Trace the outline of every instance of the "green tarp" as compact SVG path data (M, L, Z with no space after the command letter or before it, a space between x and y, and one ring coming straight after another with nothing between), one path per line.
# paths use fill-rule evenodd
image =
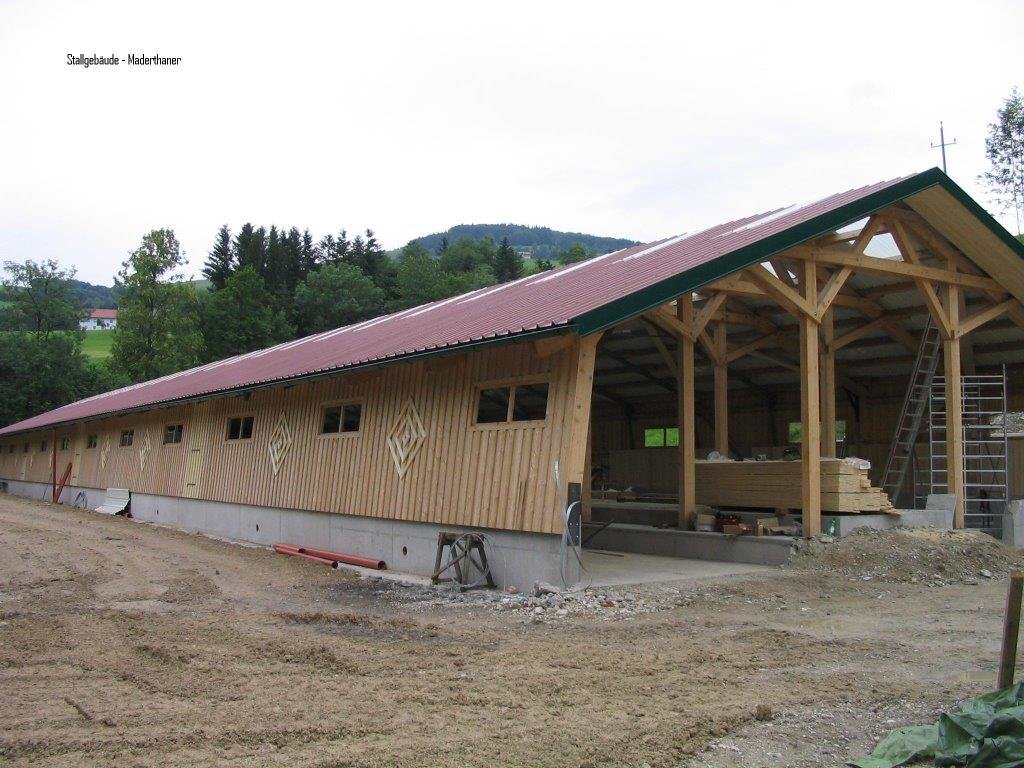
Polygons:
M1011 687L967 701L955 712L942 715L936 724L899 728L884 737L869 756L852 761L848 765L858 768L890 768L930 760L934 766L964 766L968 768L1024 768L1024 682Z

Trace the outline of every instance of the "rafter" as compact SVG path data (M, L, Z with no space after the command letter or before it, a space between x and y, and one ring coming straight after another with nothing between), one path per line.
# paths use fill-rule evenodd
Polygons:
M833 350L839 350L851 343L871 334L877 330L887 330L885 318L876 318L863 325L835 338L832 344Z
M716 293L710 297L695 317L691 336L696 337L700 335L704 330L709 322L727 299L727 295L723 293Z
M848 266L844 266L832 273L818 295L817 302L816 313L820 320L828 310L832 303L837 297L847 281L853 273L853 269Z
M952 339L955 331L949 318L948 308L944 307L933 285L922 276L912 275L924 299L933 320L939 328L943 338ZM909 262L909 266L921 269L919 257L902 224L898 221L894 221L891 228L891 232L898 249L906 262ZM944 272L944 270L934 270Z

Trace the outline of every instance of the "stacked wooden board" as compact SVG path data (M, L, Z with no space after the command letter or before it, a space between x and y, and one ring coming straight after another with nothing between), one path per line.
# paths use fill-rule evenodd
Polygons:
M802 464L798 461L698 461L696 468L696 503L722 507L800 508L802 504L801 493ZM863 512L897 514L885 492L871 485L866 463L855 460L821 459L821 486L822 510L829 512Z

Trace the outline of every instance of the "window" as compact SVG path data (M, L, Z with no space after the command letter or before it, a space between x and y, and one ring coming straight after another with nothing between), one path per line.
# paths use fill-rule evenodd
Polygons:
M511 391L510 387L484 389L480 390L477 413L477 424L507 422Z
M15 452L15 446L13 443L9 445L8 450L9 453L12 454Z
M182 442L183 434L183 424L172 424L165 427L163 442L165 444L178 444Z
M23 446L23 453L28 453L29 451L29 447L30 447L28 442L25 442Z
M40 451L42 452L46 452L48 448L48 441L43 439L40 443Z
M253 432L253 428L254 416L245 416L243 417L234 417L229 419L227 433L227 440L251 439Z
M541 383L521 385L515 388L513 407L513 421L544 420L546 417L549 385L546 381Z
M66 435L62 437L60 445L60 450L63 451L69 450L71 443L71 437Z
M659 427L657 428L648 428L644 430L644 447L648 448L675 447L679 446L679 427Z
M328 407L324 410L321 430L322 434L356 433L360 430L361 416L361 403L350 403Z
M119 443L121 447L128 447L132 446L133 442L134 434L134 430L124 430L121 434Z
M90 449L96 448L98 445L98 435L94 434L90 434L87 439L87 448Z
M482 388L479 392L476 419L476 424L486 424L533 421L542 421L546 419L549 388L547 381L505 386Z
M788 423L788 439L790 443L802 443L802 423L798 421ZM836 420L836 438L838 442L846 439L846 422L843 420Z

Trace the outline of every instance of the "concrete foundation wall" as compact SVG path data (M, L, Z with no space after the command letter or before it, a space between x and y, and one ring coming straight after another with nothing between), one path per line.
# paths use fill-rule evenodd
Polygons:
M438 533L442 530L457 532L477 531L488 537L485 547L494 579L500 587L511 586L527 591L536 579L560 585L561 538L555 535L481 529L297 510L262 507L137 493L132 493L131 512L134 518L234 540L267 545L277 542L293 543L384 559L391 570L430 577L434 566ZM13 480L8 482L9 493L36 499L49 499L50 488L48 484ZM80 491L85 493L87 507L92 510L101 504L106 494L105 489L66 487L61 496L62 503L72 504ZM579 580L579 567L570 552L566 562L567 578L571 584Z
M612 524L596 535L588 543L587 548L643 554L745 563L761 565L778 565L787 561L792 553L793 540L788 537L727 536L719 533L652 528L648 526L625 524ZM592 524L584 524L584 539L599 526Z

